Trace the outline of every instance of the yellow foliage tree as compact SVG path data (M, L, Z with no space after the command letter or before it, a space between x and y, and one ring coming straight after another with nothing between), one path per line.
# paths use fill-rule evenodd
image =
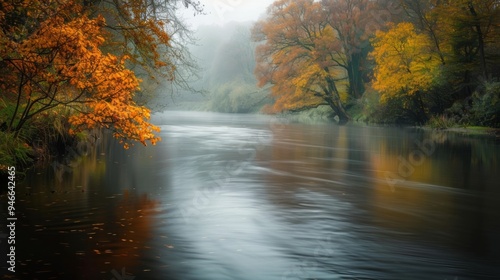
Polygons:
M376 66L374 70L374 75L373 88L381 93L381 97L382 103L388 99L402 95L412 95L430 90L435 83L440 74L441 61L439 55L432 51L433 46L429 37L424 34L418 34L411 23L404 22L392 27L386 32L378 31L372 42L374 49L370 56L376 61Z

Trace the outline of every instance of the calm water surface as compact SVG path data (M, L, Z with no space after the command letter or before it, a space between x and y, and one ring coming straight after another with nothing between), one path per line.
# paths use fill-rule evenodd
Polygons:
M410 129L356 126L339 127L333 124L295 124L276 118L252 115L230 115L207 113L170 112L155 116L154 121L161 126L163 141L153 147L134 147L126 152L114 141L96 140L97 153L86 147L46 168L27 171L26 180L17 182L16 271L14 279L186 279L249 279L456 279L500 279L500 141L490 137L468 137L447 133ZM10 275L5 266L5 254L2 253L2 274ZM5 221L6 204L2 202L1 219ZM1 252L7 252L6 242L1 242Z

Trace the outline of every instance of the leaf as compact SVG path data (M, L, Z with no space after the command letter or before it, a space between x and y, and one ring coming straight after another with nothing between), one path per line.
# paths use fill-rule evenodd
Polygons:
M381 100L385 101L389 98L395 97L401 95L412 95L419 91L424 92L430 89L435 83L436 78L440 76L440 66L441 62L439 58L435 53L431 52L431 43L430 39L427 35L416 33L414 26L410 23L404 22L392 27L386 32L378 31L373 41L374 51L370 54L377 63L374 73L375 79L373 83L373 88L381 93Z

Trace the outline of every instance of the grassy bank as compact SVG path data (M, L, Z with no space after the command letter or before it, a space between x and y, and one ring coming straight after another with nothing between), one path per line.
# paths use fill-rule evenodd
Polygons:
M427 123L417 126L424 129L437 129L468 135L492 135L500 137L500 128L477 125L469 122L465 124L440 116L438 117L432 117ZM284 117L293 122L307 123L330 122L335 122L334 113L330 107L326 106L320 106L320 107L297 112L291 112L280 114ZM378 119L373 110L366 110L366 103L359 102L356 104L352 104L347 110L352 119L350 123L357 123L379 125L379 124L392 125L402 125L385 119ZM414 126L414 124L407 123L408 126Z
M69 148L74 147L81 141L86 141L88 136L82 133L73 135L68 134L70 126L67 120L70 112L63 108L45 112L25 125L22 130L17 133L3 130L0 131L0 173L4 173L8 166L14 166L17 168L26 168L36 164L43 164L49 162L54 157L64 155Z

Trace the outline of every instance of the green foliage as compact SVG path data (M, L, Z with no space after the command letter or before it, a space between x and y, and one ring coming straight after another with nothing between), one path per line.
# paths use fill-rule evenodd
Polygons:
M217 88L212 92L208 109L212 111L227 113L250 113L259 111L266 101L267 93L263 90L259 90L255 85L238 81L232 81L234 82L229 82L222 85Z
M371 117L371 121L414 123L420 124L425 122L434 127L444 127L476 125L499 126L499 107L498 86L490 82L483 86L479 82L485 80L491 81L500 77L498 65L498 45L500 34L498 29L500 8L494 0L428 1L401 1L407 15L399 24L388 24L388 31L378 31L376 37L372 42L374 49L372 55L376 63L372 85L381 94L384 104L380 104L376 101L368 102L374 106L365 106L365 114ZM408 97L397 96L406 94ZM420 96L411 97L416 94Z
M376 91L370 88L368 88L365 92L363 96L358 100L354 106L361 109L354 109L355 111L359 110L362 112L357 115L352 113L354 119L356 120L370 122L379 122L380 120L376 117L378 113L381 109L380 102L380 94Z
M495 127L500 127L500 82L487 82L482 90L476 92L473 96L472 106L471 111L471 119L474 124Z
M8 121L9 122L12 115L14 114L15 106L12 102L7 102L2 98L0 98L0 124L3 124L8 125Z
M405 124L409 124L413 123L413 114L407 109L405 109L404 102L410 98L409 96L403 96L396 98L391 98L382 103L379 103L374 112L370 115L370 119L377 123L390 123Z
M77 141L86 139L85 133L78 133L72 136L68 131L70 126L68 122L68 118L71 113L69 108L63 107L50 110L43 113L27 122L23 129L16 137L14 132L0 131L0 140L2 141L0 145L0 163L6 165L15 165L19 164L24 165L29 164L35 158L42 161L49 158L51 155L55 155L64 150L64 146L73 144ZM2 123L6 120L3 116L4 111L9 111L9 106L5 106L0 112L2 116L0 120ZM5 103L1 98L0 102Z
M431 95L422 95L418 93L414 95L401 95L383 100L382 102L380 93L376 91L369 89L359 101L362 112L358 119L369 122L375 123L398 124L410 124L408 125L422 124L426 122L429 115L428 108L432 107L433 100Z
M316 108L313 108L299 111L295 113L288 113L291 115L286 115L289 120L293 122L306 123L330 122L336 117L335 113L330 106L326 105L321 105Z
M29 145L25 141L25 140L19 137L16 138L13 133L8 133L0 130L0 164L8 166L15 166L19 164L25 165L31 162L32 160L33 151Z
M500 127L500 82L485 82L484 85L477 89L470 97L455 101L452 106L444 111L445 114L448 119L452 119L457 125L464 126L469 126L474 125L494 127Z
M458 126L458 123L456 118L447 116L448 115L438 115L436 116L432 116L428 122L427 125L431 127L431 128L442 129L450 128Z

